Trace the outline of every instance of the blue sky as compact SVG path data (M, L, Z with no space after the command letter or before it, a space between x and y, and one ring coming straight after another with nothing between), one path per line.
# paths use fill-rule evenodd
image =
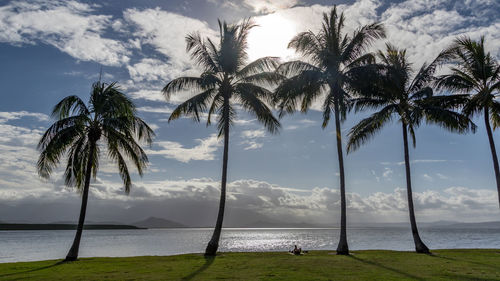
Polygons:
M336 4L346 13L348 32L364 24L380 21L386 25L388 38L375 44L372 49L382 48L386 40L407 50L416 67L432 59L457 36L466 34L475 39L485 35L488 49L497 59L500 55L500 5L498 1L480 0L439 1L425 0L392 1L374 0L342 1L257 0L138 1L0 1L0 81L2 85L0 113L0 220L21 221L40 221L75 220L79 207L78 194L62 185L61 172L55 173L50 181L41 180L36 174L36 143L51 121L48 115L53 105L65 96L75 94L85 99L102 66L104 81L118 81L123 91L134 99L141 115L152 125L157 134L155 144L147 150L151 161L150 169L142 179L135 177L134 189L127 198L112 163L105 162L92 189L89 210L89 220L129 222L151 216L173 219L188 224L210 224L216 215L223 143L215 137L216 127L181 119L169 124L165 121L176 104L189 97L190 93L182 93L166 103L160 93L161 88L175 77L200 73L186 54L184 36L195 31L211 37L216 36L217 18L235 22L251 15L259 26L250 34L248 51L251 59L267 55L280 56L284 61L298 56L285 47L292 36L301 31L319 29L321 14ZM268 219L336 223L338 219L338 172L333 125L321 130L321 113L313 109L307 114L298 114L282 118L282 129L279 135L269 135L251 115L240 112L230 135L228 221ZM417 148L410 150L417 216L420 221L453 220L464 221L497 220L499 212L490 152L482 120L477 119L477 134L461 135L448 133L435 126L423 126L417 130ZM355 222L380 221L407 221L401 128L394 122L361 149L346 156L346 179L349 196L349 218ZM343 126L344 134L368 112L349 115Z

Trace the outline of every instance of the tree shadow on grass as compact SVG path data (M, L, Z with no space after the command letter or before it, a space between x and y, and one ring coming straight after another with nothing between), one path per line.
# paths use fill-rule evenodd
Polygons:
M353 259L363 263L381 268L385 270L393 272L404 276L408 278L411 278L417 280L425 280L425 279L396 269L371 261L365 260L358 257L352 256L354 255L349 255L349 257Z
M471 276L455 274L449 274L450 276L454 276L449 280L454 280L471 281L489 281L500 280L500 278L483 278Z
M201 267L190 274L184 277L182 277L182 280L190 280L197 276L199 274L206 270L213 262L215 259L215 257L206 256L205 258L205 262Z
M431 257L443 259L458 262L463 262L472 264L476 265L481 266L492 268L498 270L500 270L500 266L499 266L488 264L472 261L464 259L460 259L448 257L432 254Z
M13 276L21 274L29 273L34 272L51 268L62 264L66 263L64 260L62 261L60 261L53 264L41 267L28 270L24 271L16 272L5 274L1 274L0 277L4 277Z

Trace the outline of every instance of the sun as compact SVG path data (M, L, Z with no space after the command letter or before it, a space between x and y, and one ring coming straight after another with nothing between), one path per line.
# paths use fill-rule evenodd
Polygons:
M248 36L248 52L249 60L252 61L261 57L270 56L276 56L285 59L293 56L294 51L286 48L290 41L296 34L296 28L294 23L278 14L274 13L256 18L255 21L258 26L254 27L250 32Z

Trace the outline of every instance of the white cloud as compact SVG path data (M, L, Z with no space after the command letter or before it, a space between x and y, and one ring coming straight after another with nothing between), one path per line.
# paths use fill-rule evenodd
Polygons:
M300 3L301 2L298 0L241 0L237 1L227 0L207 0L209 3L221 5L222 7L229 8L236 10L241 10L247 7L251 8L255 13L271 13L277 10L283 9L291 7Z
M169 81L175 78L179 77L186 72L181 69L175 68L168 62L156 59L147 58L143 58L140 62L127 66L128 71L131 78L134 82L151 81L164 81L163 85L167 83L165 81Z
M318 122L313 120L307 119L302 119L300 120L284 126L284 129L287 130L295 130L319 125L318 124Z
M282 9L289 8L299 3L299 1L297 0L243 0L243 1L244 4L250 7L255 11L253 12L268 13L273 12L277 10Z
M410 0L391 5L387 10L382 13L381 19L386 26L388 33L388 41L408 50L410 61L415 62L417 68L424 62L430 62L458 36L466 35L477 41L482 34L486 37L487 47L495 56L500 57L500 50L494 47L500 43L500 35L498 31L500 27L498 20L489 21L488 18L493 19L497 16L494 11L500 9L500 4L496 1L479 3L479 1L446 1ZM479 15L480 11L484 11L485 15Z
M48 1L36 0L27 2L12 1L7 5L0 7L0 42L5 42L13 44L33 44L40 42L51 45L68 54L80 60L89 61L96 61L103 64L117 66L128 62L130 53L120 41L102 37L106 29L111 23L111 16L103 15L93 15L94 7L91 5L74 1Z
M448 177L440 173L436 173L436 176L440 179L445 180L450 179Z
M143 99L148 101L165 102L166 100L162 93L161 93L160 89L154 90L150 90L140 89L142 90L132 91L128 92L128 96L129 95L134 99Z
M411 160L410 163L413 164L428 163L426 164L435 163L443 163L451 161L456 162L461 162L461 160L454 160L436 159L418 159L414 160ZM403 165L406 163L403 161L400 162L395 163L385 162L381 162L384 163L386 165L392 164Z
M258 149L263 147L263 143L260 143L254 140L246 140L248 141L244 141L241 143L246 145L247 146L243 149L246 150L251 150Z
M49 120L49 116L45 114L41 113L23 111L19 111L17 112L0 112L0 123L4 123L11 120L15 120L20 119L24 117L31 117L35 118L39 121L47 121Z
M246 130L242 131L241 136L241 137L246 139L239 143L245 145L244 151L245 150L251 150L258 149L263 147L263 143L259 142L258 139L263 138L264 138L266 134L264 130L263 129L260 129L256 130Z
M257 130L248 130L242 131L241 136L247 138L260 138L265 137L265 132L263 129L259 129Z
M384 178L389 179L391 178L389 177L393 174L393 170L387 167L385 167L384 170L383 174L382 174Z
M253 124L258 120L256 119L236 119L238 120L234 120L234 122L235 124L244 126Z
M160 149L152 149L146 150L148 155L159 155L169 159L174 159L186 163L193 160L202 160L206 161L215 160L215 153L221 145L221 143L215 134L213 134L208 137L204 139L198 139L196 140L199 144L191 148L185 148L181 143L169 141L161 141L155 142L155 146L160 147Z
M104 218L124 221L130 219L125 213L131 212L139 219L168 210L176 220L186 223L211 223L213 218L209 216L200 215L199 210L215 215L219 194L220 182L209 178L167 180L157 181L148 180L136 181L129 196L124 195L122 183L98 177L91 185L91 200L93 208L89 209L89 217ZM77 193L64 187L60 172L53 176L54 181L41 181L36 174L35 166L37 154L33 147L33 141L25 146L5 144L5 140L0 140L0 169L1 173L0 182L0 206L5 210L3 219L42 219L50 221L65 219L75 219L67 215L76 215L77 208L68 212L49 212L48 206L59 206L80 200ZM227 216L232 217L238 210L249 215L248 219L250 223L258 215L277 220L306 221L320 223L333 223L332 218L337 216L340 209L340 198L338 189L316 187L312 189L295 189L262 181L241 179L228 183ZM441 192L430 190L414 192L415 209L419 221L452 220L461 220L465 218L471 221L495 219L498 215L497 197L496 190L474 189L463 187L450 187ZM405 221L407 216L407 206L406 189L397 188L392 192L378 192L363 196L357 193L347 193L348 210L352 222ZM188 149L168 144L177 154L166 156L179 158L181 154L188 155L193 160L194 155L212 155L205 158L213 158L213 150L206 148L216 146L214 142L215 135L201 141L196 148ZM41 206L36 213L30 212L30 208L24 208L24 204ZM40 136L41 132L33 131L31 137L37 140ZM237 213L235 222L242 219L241 213ZM183 157L180 161L190 161ZM24 131L18 134L28 134Z
M429 175L425 173L425 174L422 175L423 178L428 181L432 182L433 181L433 177L432 177Z
M143 106L137 108L138 111L150 113L157 113L170 114L172 111L172 109L166 106L160 107Z
M377 182L380 182L380 177L378 176L377 175L375 171L373 170L370 171L371 173L375 178Z
M148 44L156 48L156 50L168 57L167 64L175 71L191 68L191 62L189 56L185 50L186 45L185 38L186 35L193 32L199 32L205 36L216 36L216 34L205 22L156 8L157 9L146 9L142 10L134 9L127 9L124 13L124 19L136 29L133 35L139 38L142 44Z

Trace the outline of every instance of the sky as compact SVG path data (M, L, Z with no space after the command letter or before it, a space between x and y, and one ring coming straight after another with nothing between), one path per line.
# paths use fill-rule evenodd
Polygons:
M474 39L485 36L487 49L496 58L500 58L500 2L493 0L390 0L325 1L293 0L272 1L268 0L122 1L71 1L54 0L12 1L0 0L0 214L0 221L23 222L76 221L81 200L75 189L63 185L62 170L55 171L50 180L41 179L36 173L37 143L46 128L54 121L50 116L51 108L66 95L77 95L87 101L92 83L97 80L102 66L102 79L107 82L117 81L121 89L136 102L139 113L157 133L154 144L146 149L150 159L149 168L142 178L134 174L132 192L127 197L114 165L103 156L97 179L91 185L87 220L97 222L133 222L152 216L173 220L187 225L210 226L215 222L218 206L222 160L222 141L216 137L216 128L184 118L168 123L167 119L173 108L194 93L182 92L166 102L160 90L175 77L200 74L185 50L185 35L196 32L214 39L217 35L217 18L234 23L251 16L258 25L249 34L249 61L264 56L279 56L284 61L300 57L286 46L297 32L319 30L321 15L335 5L346 14L346 29L349 33L364 24L383 22L387 31L387 38L375 43L371 50L382 49L387 41L406 50L415 68L431 60L457 36L466 35ZM240 111L230 134L228 189L225 225L262 220L319 223L337 226L340 211L338 168L333 124L321 129L321 114L314 105L310 112L283 117L280 134L269 135L252 115ZM490 151L482 118L475 120L479 128L475 134L460 135L447 132L436 126L423 124L417 131L417 147L410 149L415 206L418 221L427 222L443 220L466 221L483 221L498 220L500 214ZM345 156L349 223L384 222L408 222L401 126L395 121L358 150ZM350 114L342 126L345 143L348 130L369 112ZM497 130L493 137L499 141Z

